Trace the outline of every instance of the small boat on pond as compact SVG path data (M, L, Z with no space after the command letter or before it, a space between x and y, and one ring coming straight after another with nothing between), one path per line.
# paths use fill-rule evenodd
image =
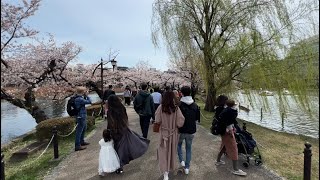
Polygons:
M286 89L284 88L282 93L284 94L282 95L292 95L292 93Z
M266 90L262 91L261 92L260 90L259 95L264 96L273 96L274 95L273 92Z

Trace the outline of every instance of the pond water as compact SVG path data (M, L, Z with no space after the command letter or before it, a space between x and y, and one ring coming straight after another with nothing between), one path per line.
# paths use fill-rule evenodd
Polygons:
M262 126L278 131L282 131L291 133L296 134L300 134L308 136L315 138L319 138L319 97L316 95L310 98L311 102L312 118L307 114L296 104L293 95L288 95L286 96L288 104L284 118L283 126L282 123L282 117L281 113L279 109L278 97L277 95L271 96L267 96L263 97L266 98L268 103L268 107L263 109L264 100L260 100L258 93L251 93L251 97L257 100L250 104L248 100L247 95L239 93L236 99L239 101L240 105L245 107L249 107L250 111L248 113L242 110L239 111L239 115L238 117ZM261 107L262 109L262 120L261 117Z
M37 124L32 116L25 110L21 108L15 106L5 100L1 100L1 143L4 144L9 142L13 139L30 131L34 129ZM43 107L45 112L49 118L62 117L68 116L66 110L66 106L68 99L60 101L55 102L51 101L48 101L44 99L37 99L37 102ZM90 94L89 96L94 103L100 100L97 94Z

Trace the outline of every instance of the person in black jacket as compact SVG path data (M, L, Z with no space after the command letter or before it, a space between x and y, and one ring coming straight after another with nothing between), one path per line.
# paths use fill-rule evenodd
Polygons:
M224 95L219 95L217 98L217 102L215 110L215 114L214 118L218 119L219 117L219 116L224 109L226 105L226 101L228 100L228 97Z
M134 110L136 111L140 118L140 124L142 132L144 138L147 138L150 121L150 120L152 116L154 120L155 113L154 102L152 97L147 90L147 85L146 83L142 83L141 85L141 89L142 89L136 96L133 103L134 105Z
M225 162L221 161L221 157L224 152L226 152L228 157L232 160L233 164L233 169L234 169L232 173L236 175L242 176L246 176L247 173L238 168L238 150L236 141L235 136L236 128L234 127L238 124L236 120L238 113L236 106L237 105L234 100L229 100L226 101L226 103L227 107L220 113L219 117L222 123L225 130L221 135L221 142L222 140L221 147L222 147L217 157L217 160L215 164L218 166L219 165L225 164Z
M196 121L200 121L200 114L198 106L194 101L190 95L191 91L191 89L189 86L185 86L181 88L182 98L180 99L180 103L179 107L181 111L185 118L185 120L184 125L180 128L179 129L180 137L179 135L178 148L178 154L179 160L184 169L185 174L189 174L190 163L191 161L192 148L192 143L194 136L195 131L196 133ZM182 150L182 144L184 140L185 142L186 154L186 161L184 161Z
M115 91L113 90L113 86L111 85L109 85L109 89L105 90L104 94L103 95L103 101L107 101L110 95L114 94L115 96Z

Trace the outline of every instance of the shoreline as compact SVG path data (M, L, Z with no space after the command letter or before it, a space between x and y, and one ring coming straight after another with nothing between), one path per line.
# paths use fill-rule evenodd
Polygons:
M285 133L289 135L299 136L307 138L316 139L314 140L319 140L319 135L318 137L310 136L302 134L301 134L290 132L278 130L263 126L254 122L249 121L245 119L240 118L236 118L241 121L245 121L246 123L250 123L260 127L263 128L274 131L280 133Z

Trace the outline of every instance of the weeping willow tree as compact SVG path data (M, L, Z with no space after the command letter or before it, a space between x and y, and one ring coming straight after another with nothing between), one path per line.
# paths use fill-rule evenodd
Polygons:
M284 72L285 65L279 66L280 62L282 56L287 53L289 45L293 44L297 37L296 32L295 23L304 18L308 17L311 12L318 11L318 1L303 1L297 2L274 0L252 0L248 1L242 0L156 0L153 5L152 30L153 42L155 46L159 46L159 40L163 38L171 57L178 59L183 55L181 49L193 49L192 53L199 55L197 59L200 71L206 87L206 95L205 110L213 111L216 101L217 95L221 93L229 93L238 89L235 86L242 88L249 89L254 87L267 88L272 88L279 92L285 82L288 84L287 88L305 94L307 88L306 84L309 79L289 75L293 72L288 69ZM296 63L292 63L292 66L298 67ZM302 101L306 102L308 100L301 98ZM271 79L277 79L276 83ZM283 60L282 64L288 63ZM276 69L273 65L277 65Z

